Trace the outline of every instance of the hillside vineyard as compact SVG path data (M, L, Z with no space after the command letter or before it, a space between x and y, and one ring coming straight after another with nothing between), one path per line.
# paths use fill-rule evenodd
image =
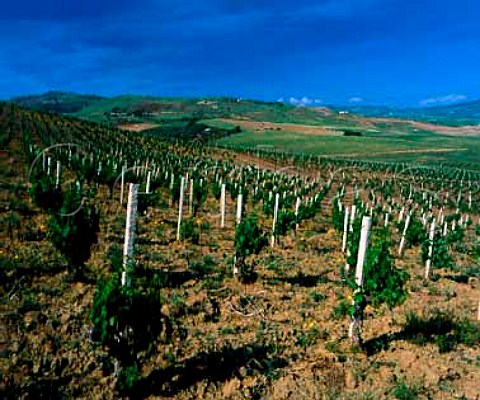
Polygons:
M0 103L0 127L2 155L0 290L2 298L0 364L3 381L0 392L6 398L200 398L331 399L452 398L477 399L480 388L480 167L474 163L462 165L376 162L301 153L291 154L268 148L241 146L216 147L215 141L158 137L59 115L26 110L12 104Z

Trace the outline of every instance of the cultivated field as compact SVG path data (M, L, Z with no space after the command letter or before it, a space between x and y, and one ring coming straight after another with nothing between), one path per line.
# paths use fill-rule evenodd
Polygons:
M297 154L304 153L354 159L367 159L381 161L406 161L432 164L445 163L472 163L478 165L480 161L480 136L478 128L467 127L463 128L444 127L415 122L396 121L387 123L387 119L370 119L367 125L364 119L359 123L334 126L324 125L316 126L296 124L275 124L266 122L222 119L206 121L209 125L227 127L238 125L243 128L241 133L223 138L216 144L233 148L254 150L255 148L269 146L277 151ZM354 130L362 133L362 137L344 136L343 132Z

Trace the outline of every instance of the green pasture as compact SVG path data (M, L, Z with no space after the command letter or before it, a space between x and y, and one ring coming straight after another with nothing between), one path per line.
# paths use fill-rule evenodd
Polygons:
M267 146L271 147L274 151L293 153L308 153L320 155L381 161L402 161L428 163L451 162L456 164L473 163L480 165L480 137L457 137L441 135L426 131L418 131L386 127L381 127L381 131L363 131L363 136L359 137L344 136L340 131L331 135L313 135L296 132L280 131L273 131L256 132L244 130L240 133L223 138L215 142L216 145L244 148L253 148ZM225 128L229 124L223 124ZM222 125L218 122L214 123Z

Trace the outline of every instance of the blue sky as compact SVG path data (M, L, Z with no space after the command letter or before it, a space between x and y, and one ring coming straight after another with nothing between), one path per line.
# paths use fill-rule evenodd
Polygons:
M437 105L480 98L480 2L476 0L295 0L228 0L71 0L4 1L0 7L0 98L56 90L112 95L127 93L178 96L211 96L222 95L269 100L283 99L298 104L344 104Z

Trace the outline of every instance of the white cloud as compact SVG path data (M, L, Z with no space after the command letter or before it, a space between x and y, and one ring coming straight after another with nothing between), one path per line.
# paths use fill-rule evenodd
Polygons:
M352 97L347 101L350 103L360 103L364 101L364 99L360 97Z
M419 102L420 105L423 106L435 105L448 104L463 101L467 99L467 96L463 95L455 94L450 94L448 95L442 96L425 99Z
M305 96L301 98L291 97L290 96L286 102L298 107L304 107L309 106L314 104L317 105L323 103L323 100L318 98L310 98Z

